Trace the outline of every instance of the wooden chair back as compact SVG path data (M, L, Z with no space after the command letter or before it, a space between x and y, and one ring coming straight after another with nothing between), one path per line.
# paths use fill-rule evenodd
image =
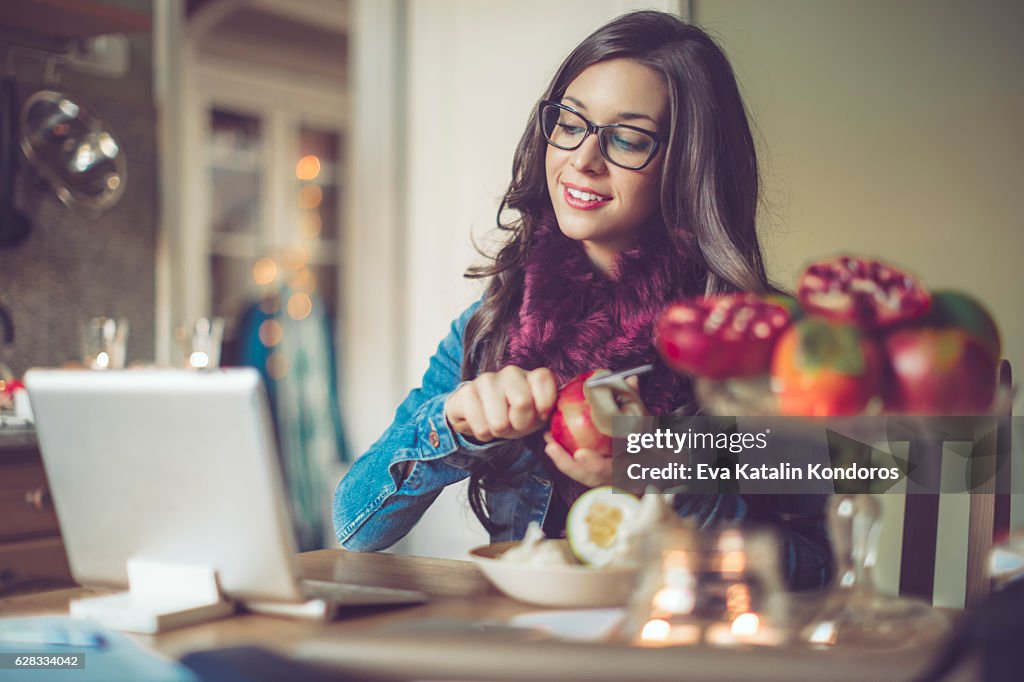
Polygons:
M964 606L975 604L989 593L990 583L987 573L987 558L994 543L1005 539L1010 530L1010 472L1013 462L1009 461L1011 429L1010 419L1000 419L994 442L976 443L971 473L981 482L970 494L967 548L967 571ZM939 494L931 493L906 494L899 590L901 595L916 596L931 602L933 598L939 511ZM910 440L908 457L911 467L927 462L942 463L943 440L933 437ZM1010 363L1005 359L1000 362L998 377L1001 390L1009 390L1013 384ZM932 469L934 476L939 477L941 464ZM979 448L995 448L995 452L978 452ZM990 456L997 453L1001 457Z

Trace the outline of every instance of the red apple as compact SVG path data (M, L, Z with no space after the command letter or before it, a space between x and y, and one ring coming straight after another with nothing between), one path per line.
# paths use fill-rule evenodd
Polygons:
M886 392L886 408L907 414L956 416L984 413L993 404L997 380L996 360L982 342L963 329L955 328L939 329L925 327L901 329L888 335L884 343L892 377Z
M612 450L613 419L617 416L644 416L648 413L637 391L621 379L613 383L591 388L585 385L588 378L605 376L611 373L608 369L599 369L584 373L574 378L560 390L550 425L550 430L554 438L571 454L582 448L608 453Z
M1001 356L1002 350L999 329L991 313L980 301L968 294L958 291L949 290L934 292L930 310L920 326L940 329L959 328L983 345L997 364Z

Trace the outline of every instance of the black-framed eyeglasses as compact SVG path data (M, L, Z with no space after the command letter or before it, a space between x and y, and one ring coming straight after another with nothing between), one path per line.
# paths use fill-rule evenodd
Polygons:
M549 144L562 150L574 150L580 147L590 134L596 134L602 156L610 163L629 170L641 170L653 160L662 142L667 142L667 138L663 138L651 131L631 125L618 123L597 126L572 108L554 101L544 100L539 103L538 118L542 133Z

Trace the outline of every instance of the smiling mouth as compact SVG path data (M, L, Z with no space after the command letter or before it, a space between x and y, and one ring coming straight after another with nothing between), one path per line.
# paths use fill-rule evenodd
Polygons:
M611 201L612 197L601 195L567 186L564 186L564 200L570 207L586 210L597 208L606 204Z
M605 201L610 200L611 197L609 197L593 193L583 191L567 186L566 188L568 193L575 198L585 201Z

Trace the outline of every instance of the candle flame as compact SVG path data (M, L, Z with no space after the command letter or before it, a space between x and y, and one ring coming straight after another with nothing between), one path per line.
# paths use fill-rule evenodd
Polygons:
M759 616L755 613L751 612L747 612L736 617L733 621L731 627L732 634L735 636L751 636L757 633L760 625Z

